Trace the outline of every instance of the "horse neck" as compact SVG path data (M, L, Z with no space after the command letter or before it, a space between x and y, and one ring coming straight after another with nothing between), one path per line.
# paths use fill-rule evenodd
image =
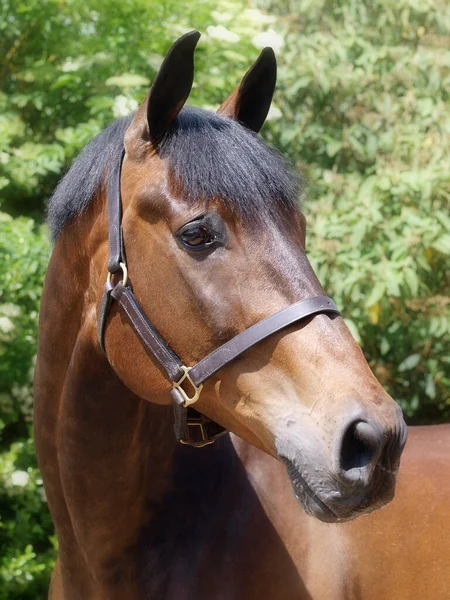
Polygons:
M99 357L96 349L80 342L80 347L75 349L67 376L59 429L59 434L64 446L59 449L61 473L68 478L64 485L72 516L83 528L87 537L85 547L89 546L88 540L93 529L103 524L103 535L117 545L127 549L136 542L141 529L151 518L148 506L159 502L170 485L175 442L173 436L171 408L153 405L135 396L123 385L103 358ZM92 543L96 546L99 540L97 533L92 538Z
M108 589L113 584L118 590L118 597L137 597L140 545L144 530L154 522L165 495L172 485L174 441L171 408L154 405L131 394L114 374L108 365L96 363L94 350L79 348L83 358L74 357L74 369L69 372L67 386L70 390L64 397L58 437L64 442L58 449L61 478L67 505L77 544L91 575L99 582L101 589ZM114 582L118 580L122 582L118 589Z
M89 571L122 577L116 570L132 569L135 562L130 556L129 565L121 558L127 553L131 555L143 528L152 518L151 507L157 505L171 484L174 447L173 418L171 406L156 406L134 395L117 377L96 341L96 324L98 276L92 264L99 264L98 254L94 263L90 251L96 231L86 223L98 223L98 207L92 207L80 221L61 233L55 246L47 273L41 304L39 346L35 383L35 425L37 454L44 478L50 507L57 530L61 549L60 555L69 564L77 554L77 567L88 566ZM116 556L118 567L111 568ZM99 252L106 252L106 242Z

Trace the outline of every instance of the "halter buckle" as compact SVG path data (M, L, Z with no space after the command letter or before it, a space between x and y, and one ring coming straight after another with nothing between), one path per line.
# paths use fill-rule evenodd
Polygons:
M126 286L128 279L128 273L126 265L124 262L119 262L122 272L123 276L122 278L122 282L121 282L124 287ZM111 284L113 273L109 272L108 271L107 280L107 284Z
M179 366L183 372L182 376L177 382L173 382L173 388L178 390L184 400L183 406L186 407L190 405L195 403L199 399L203 384L196 386L189 374L191 368L184 365ZM186 379L194 390L194 394L190 397L181 385Z

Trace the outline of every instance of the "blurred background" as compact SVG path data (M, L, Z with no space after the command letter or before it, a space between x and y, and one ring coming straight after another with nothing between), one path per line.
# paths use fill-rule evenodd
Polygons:
M411 424L447 421L450 416L450 3L446 0L194 0L0 0L0 421L0 600L44 598L55 552L55 541L31 439L32 381L40 293L50 249L45 222L46 201L67 165L87 142L115 118L134 110L143 98L171 42L185 32L197 28L203 34L196 52L196 77L190 103L214 110L238 83L264 46L273 46L279 61L279 79L272 109L261 134L284 153L309 183L303 203L308 222L307 252L327 292L342 309L376 376L403 408Z

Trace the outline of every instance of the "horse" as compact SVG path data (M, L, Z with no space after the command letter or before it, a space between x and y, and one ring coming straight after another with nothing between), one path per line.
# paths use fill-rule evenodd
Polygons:
M363 579L349 579L346 560L352 535L365 551L365 538L383 548L393 524L377 525L374 533L352 527L392 500L407 430L399 407L377 381L334 303L324 293L305 254L305 219L298 203L301 182L282 157L257 135L267 116L276 82L276 61L273 51L267 47L216 113L186 105L194 77L193 55L200 33L192 32L179 39L169 51L148 94L136 113L113 123L84 149L54 191L48 207L48 221L54 245L42 293L35 381L35 446L59 546L49 592L51 600L228 599L349 598L349 584L366 598Z

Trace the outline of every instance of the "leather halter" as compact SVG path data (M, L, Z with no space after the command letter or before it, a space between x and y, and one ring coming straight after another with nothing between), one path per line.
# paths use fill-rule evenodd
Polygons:
M229 340L191 367L187 367L164 340L147 317L134 295L128 279L121 222L122 218L122 209L120 185L121 169L124 156L124 150L118 161L111 167L108 184L108 218L109 246L108 275L98 313L98 337L100 345L105 352L104 339L105 328L112 301L116 301L125 313L139 338L165 371L173 386L171 393L174 409L175 422L174 427L177 440L185 444L200 447L211 443L226 432L226 429L189 407L198 400L204 383L207 379L257 343L292 324L318 314L340 314L334 302L326 296L313 297L297 302L258 322ZM112 283L112 275L122 273L122 280L115 284Z

